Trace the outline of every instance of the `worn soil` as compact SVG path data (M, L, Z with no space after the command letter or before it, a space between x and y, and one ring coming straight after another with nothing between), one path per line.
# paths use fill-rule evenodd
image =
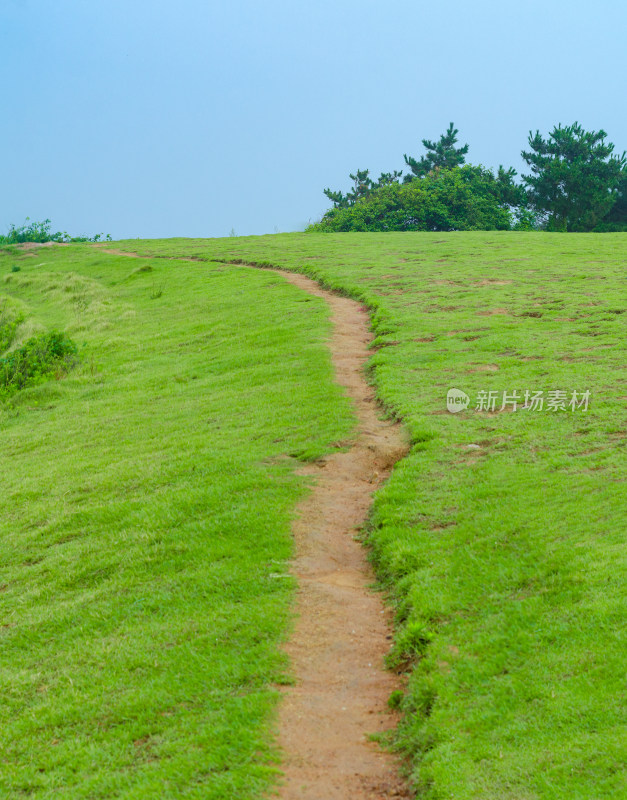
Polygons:
M371 339L368 312L359 303L321 289L314 281L297 274L276 270L294 285L326 301L332 310L333 333L329 343L337 381L351 398L359 426L347 452L334 453L306 471L316 479L313 489L298 507L293 529L296 553L291 569L298 581L297 619L292 637L286 647L296 678L296 686L283 689L284 696L279 713L279 741L284 753L284 782L277 795L284 800L361 800L410 796L399 775L397 759L370 740L370 735L394 728L396 719L386 703L392 691L399 688L398 677L384 669L383 660L390 647L391 632L390 619L379 594L371 589L374 579L364 547L354 538L367 518L374 490L385 480L395 462L405 454L407 447L399 425L381 418L381 410L363 372Z

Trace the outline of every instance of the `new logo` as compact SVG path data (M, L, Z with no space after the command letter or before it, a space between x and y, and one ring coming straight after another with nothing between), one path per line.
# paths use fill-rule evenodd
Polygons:
M450 388L447 393L447 410L451 413L457 413L466 409L470 402L469 396L461 390L454 388Z

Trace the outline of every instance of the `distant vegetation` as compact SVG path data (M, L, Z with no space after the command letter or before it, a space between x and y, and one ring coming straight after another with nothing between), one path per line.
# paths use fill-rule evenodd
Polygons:
M97 242L102 240L107 241L111 241L111 235L97 234L91 237L85 236L72 237L66 232L52 232L51 220L47 219L41 222L31 222L30 218L26 218L25 224L19 227L12 225L6 235L0 235L0 245L20 244L29 242L36 243L56 242L61 243Z
M529 150L521 153L531 172L516 183L516 170L499 166L497 173L484 167L465 163L469 146L456 147L458 131L452 122L438 141L422 140L426 153L419 159L403 155L409 172L382 173L376 181L370 178L369 170L359 170L350 176L354 188L346 194L326 188L323 193L335 204L319 222L309 226L308 231L390 231L545 230L566 232L627 231L627 157L614 154L614 145L606 141L605 130L587 132L578 124L554 127L546 139L537 131L528 138Z

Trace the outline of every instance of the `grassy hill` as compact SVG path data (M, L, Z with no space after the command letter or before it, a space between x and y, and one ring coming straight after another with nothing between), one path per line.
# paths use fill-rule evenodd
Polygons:
M0 798L259 798L273 779L274 747L268 729L278 694L273 685L290 679L277 647L285 635L293 586L285 571L291 551L290 513L305 484L293 472L301 460L327 452L352 430L347 403L332 382L330 361L324 341L328 331L327 307L270 274L239 267L129 259L75 246L0 254L0 296L23 316L14 346L34 331L56 328L69 332L79 346L80 363L63 378L44 381L8 398L0 408L0 679Z
M323 340L328 324L324 307L268 273L243 269L237 261L300 270L369 304L377 337L369 372L382 403L407 424L413 447L376 499L367 535L378 574L395 608L398 630L390 665L409 675L396 746L405 751L418 795L433 800L598 800L627 794L625 775L625 431L626 235L479 233L459 234L300 234L215 240L173 240L115 243L143 255L139 260L103 254L86 244L0 258L0 292L22 307L32 326L64 328L82 348L81 364L62 380L44 383L15 395L2 411L0 469L7 476L0 519L2 672L4 691L0 788L43 797L57 787L57 797L145 797L164 784L171 797L258 797L271 779L268 725L275 696L268 686L286 673L275 647L285 632L291 586L275 578L289 557L289 514L303 485L294 475L293 462L325 452L350 432L351 414L333 386ZM445 394L454 387L470 397L467 411L448 414ZM543 392L543 409L521 409L525 392ZM588 390L588 410L567 403ZM493 391L494 410L475 409Z

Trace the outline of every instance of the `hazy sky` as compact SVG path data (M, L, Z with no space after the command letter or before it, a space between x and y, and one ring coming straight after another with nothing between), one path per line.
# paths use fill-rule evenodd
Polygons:
M587 129L604 129L619 151L627 150L627 3L623 0L449 0L445 2L414 0L319 0L315 2L231 0L0 0L0 55L2 98L0 121L0 232L25 219L51 218L55 228L75 233L111 233L113 237L227 236L232 228L240 235L295 230L318 218L328 205L322 188L349 188L348 173L368 166L374 174L403 167L403 154L421 155L421 138L437 138L452 120L460 130L460 141L470 143L469 161L489 166L512 165L521 170L520 152L531 128L547 132L554 124L578 121Z

